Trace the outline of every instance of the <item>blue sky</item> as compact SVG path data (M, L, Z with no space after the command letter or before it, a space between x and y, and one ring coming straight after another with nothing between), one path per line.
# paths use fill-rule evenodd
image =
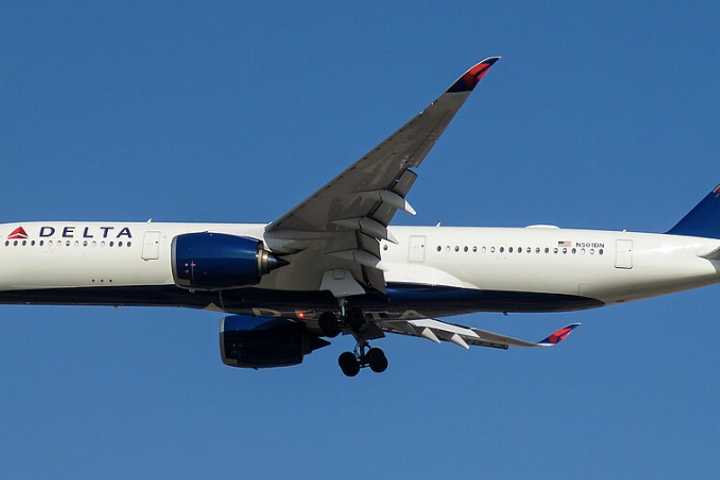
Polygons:
M665 231L720 180L717 164L720 56L715 2L364 2L194 2L14 2L0 4L0 160L2 221L81 219L181 221L271 221L373 147L447 87L467 66L488 55L503 54L422 166L411 199L419 214L405 224L521 226L538 222L574 227ZM0 307L0 473L12 479L166 477L178 479L221 476L409 477L421 479L452 475L497 478L677 478L714 472L720 434L716 305L720 286L647 301L574 314L510 315L480 314L460 319L481 327L535 339L573 320L585 323L566 344L552 351L470 351L403 337L382 341L391 363L386 374L345 379L336 368L336 356L353 345L347 337L308 357L302 367L254 372L223 367L217 353L217 314L181 309Z

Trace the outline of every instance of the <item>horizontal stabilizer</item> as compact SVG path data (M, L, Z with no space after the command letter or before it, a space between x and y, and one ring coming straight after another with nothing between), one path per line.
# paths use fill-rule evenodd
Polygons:
M377 323L381 329L386 332L427 338L432 341L438 343L442 341L453 343L467 350L471 346L478 346L502 349L507 349L511 347L552 347L564 340L580 324L576 323L566 326L554 332L539 342L534 342L507 336L474 328L433 319L420 319L416 320L388 320Z

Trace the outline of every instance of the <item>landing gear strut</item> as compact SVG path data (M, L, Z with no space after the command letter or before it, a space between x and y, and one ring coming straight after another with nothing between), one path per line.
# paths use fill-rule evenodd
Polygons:
M357 375L361 368L368 367L375 373L380 373L385 371L388 366L388 361L382 349L376 347L370 348L366 341L360 341L356 347L354 352L345 352L340 355L338 359L338 363L343 373L349 377L353 377Z

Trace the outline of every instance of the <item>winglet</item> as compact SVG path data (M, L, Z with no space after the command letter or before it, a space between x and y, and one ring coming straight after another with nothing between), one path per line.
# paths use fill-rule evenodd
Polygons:
M492 65L498 61L501 57L497 56L493 56L485 59L470 68L453 83L446 93L454 93L469 92L473 90L477 84L487 73Z
M557 330L544 339L538 343L539 346L550 347L554 346L559 343L563 341L574 329L581 325L580 323L575 323Z

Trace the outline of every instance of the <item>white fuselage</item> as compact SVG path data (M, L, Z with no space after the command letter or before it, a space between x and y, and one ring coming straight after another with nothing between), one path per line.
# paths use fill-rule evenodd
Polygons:
M547 226L521 228L389 227L399 244L381 241L381 263L387 285L418 285L498 292L519 292L566 295L588 298L607 304L654 296L715 283L720 279L716 263L702 257L720 246L720 240L659 234L565 229ZM264 224L117 223L83 222L28 222L0 225L0 238L5 239L20 226L25 235L0 241L0 292L17 292L5 298L4 303L45 303L154 304L152 300L125 302L121 298L96 302L76 297L88 294L88 288L119 287L174 286L170 245L177 234L207 231L264 238ZM282 281L281 269L263 278L257 288L278 291L318 291L321 285L296 281ZM77 296L63 302L55 295L45 302L31 292L79 288ZM504 306L483 309L505 311ZM265 241L270 249L273 241Z

